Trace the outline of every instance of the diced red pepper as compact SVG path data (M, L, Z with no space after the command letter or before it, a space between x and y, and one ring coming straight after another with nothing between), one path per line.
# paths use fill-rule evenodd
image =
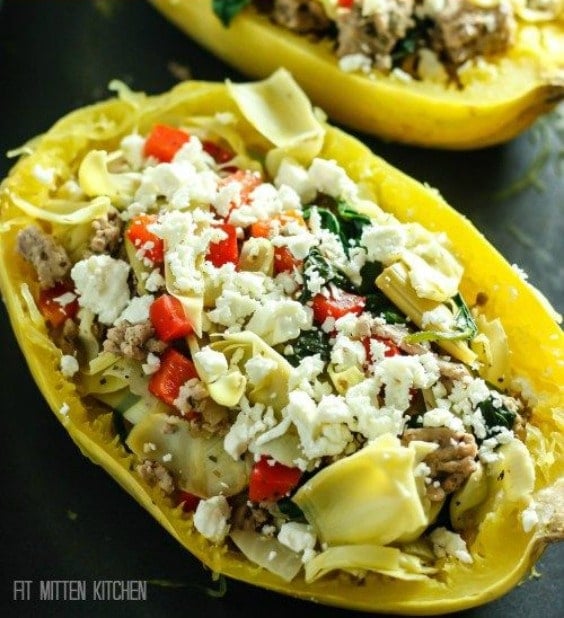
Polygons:
M228 224L223 224L216 226L220 229L228 236L217 242L210 243L206 259L210 261L215 267L219 267L229 262L233 263L237 263L239 254L237 235L237 231L235 226Z
M328 318L338 319L350 313L357 315L363 311L366 303L365 297L339 290L336 294L327 297L323 294L318 294L313 298L312 305L314 315L314 319L318 324L322 324Z
M151 322L159 339L166 342L185 337L193 332L193 326L185 314L184 308L180 300L174 296L167 294L163 294L154 300L149 309L149 314Z
M353 4L354 4L354 0L338 0L338 6L342 8L352 8Z
M148 259L156 265L162 264L164 260L164 243L162 239L148 229L149 225L156 222L158 216L147 214L141 214L132 218L126 232L126 236L137 250L140 251L141 257Z
M184 355L173 348L168 348L161 357L159 369L151 376L149 383L149 391L156 397L168 404L172 406L178 397L179 391L182 385L189 380L198 376L194 363Z
M204 140L202 143L203 147L203 150L207 153L220 165L229 161L235 156L233 152L227 148L223 147L212 141L208 140Z
M77 296L71 283L65 282L59 282L52 287L47 289L41 290L37 301L38 307L45 320L50 323L52 327L56 328L62 325L66 320L75 316L78 311L79 307ZM64 297L68 294L73 294L74 298L66 298ZM68 300L71 302L64 302Z
M162 162L170 162L174 156L184 143L188 141L190 137L186 132L171 126L163 124L156 124L153 128L146 140L144 150L144 155L154 157Z
M366 337L363 341L364 346L366 351L367 358L371 361L371 341L376 340L382 342L386 347L384 354L385 357L390 357L401 354L401 350L391 339L382 337L375 336L373 337Z
M282 272L291 272L302 264L303 261L296 258L286 246L274 247L274 271L276 275Z
M191 512L195 511L201 499L201 498L187 491L179 490L178 493L178 504L182 506L182 509L186 512Z
M302 474L301 469L286 466L278 462L273 461L266 457L262 457L259 461L254 464L250 474L249 487L249 499L254 502L274 501L278 500L286 495L297 486Z

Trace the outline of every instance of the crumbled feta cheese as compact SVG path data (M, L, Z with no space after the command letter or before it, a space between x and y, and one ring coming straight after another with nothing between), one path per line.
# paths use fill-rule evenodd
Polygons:
M405 249L407 240L407 234L404 227L400 224L378 225L374 224L369 226L365 226L362 233L360 243L366 248L368 260L376 261L388 264L400 258Z
M224 449L234 460L238 460L247 449L255 437L274 427L277 423L273 409L262 404L258 403L253 405L243 396L240 403L241 408L237 415L235 422L231 426L224 439Z
M203 279L201 269L197 264L198 259L207 253L210 242L215 231L211 227L211 221L208 214L198 209L192 211L176 211L166 212L159 216L158 222L150 225L149 230L164 240L167 248L165 255L165 261L175 287L182 292L202 294L204 290Z
M324 395L318 405L306 392L296 390L289 393L289 402L282 412L291 419L297 430L300 438L300 446L305 456L310 460L322 457L341 454L354 438L345 423L351 419L349 410L343 398L335 395Z
M127 263L107 255L93 255L76 263L71 270L71 276L75 284L75 288L79 295L79 305L96 313L101 324L112 325L129 301L130 295L128 284L128 279L130 267Z
M333 197L354 198L357 194L357 186L348 176L343 168L338 165L335 161L315 158L308 170L308 175L310 182L315 188L319 192L325 193Z
M71 303L75 301L77 297L73 292L66 292L60 296L53 298L53 300L63 307L64 307Z
M435 408L426 412L423 416L423 427L446 427L454 431L465 431L464 423L461 419L454 415L446 409L442 408Z
M377 380L370 378L348 388L345 396L345 400L349 408L351 416L349 426L352 431L360 433L370 441L382 435L388 433L395 435L401 435L406 421L401 410L386 406L379 408L377 406L380 385Z
M448 556L452 556L464 563L470 564L474 561L468 550L465 542L459 534L450 531L443 527L439 527L432 532L429 537L433 545L433 551L438 558L442 558Z
M338 333L331 351L331 360L337 372L344 371L351 367L357 367L362 368L366 360L366 350L364 345L361 341L351 339L342 333Z
M295 552L303 554L308 550L307 556L310 560L312 556L311 552L315 547L317 540L315 533L309 524L297 522L287 522L282 525L277 537L278 541Z
M245 370L251 385L258 385L271 373L277 369L278 365L273 359L259 355L249 359L245 364Z
M436 329L442 331L447 331L452 330L454 323L454 318L451 312L443 305L439 305L434 309L429 311L423 312L421 319L421 325L422 329Z
M225 355L212 349L208 345L201 350L195 353L193 357L196 368L201 379L205 382L214 382L222 376L228 371L228 363Z
M358 72L369 73L372 67L372 61L370 57L360 53L348 54L341 57L338 63L341 70L348 73Z
M156 354L149 352L147 356L146 362L142 364L143 372L147 375L151 375L157 371L160 366L160 358Z
M301 330L310 329L312 324L312 313L311 309L294 300L288 299L281 300L267 300L263 305L258 307L247 324L247 329L257 334L269 345L275 345L298 337Z
M140 134L131 134L126 136L121 140L120 147L124 157L130 167L136 171L141 169L145 161L144 149L146 140Z
M134 201L148 207L155 203L160 196L164 197L172 208L179 209L194 205L211 203L216 196L218 177L212 170L198 171L192 162L180 160L169 163L161 163L153 167L149 167L144 170L141 177L141 181L134 196Z
M281 162L274 181L275 186L279 188L283 186L291 187L298 195L305 204L311 201L315 198L316 191L315 187L310 180L308 173L303 167L293 160L286 158Z
M432 353L426 353L418 356L394 356L385 358L376 365L372 365L374 375L384 387L386 405L403 411L407 410L410 404L411 396L410 389L415 388L429 388L438 380L440 375L437 363Z
M133 297L117 319L114 324L118 324L123 321L127 321L131 324L138 324L149 319L149 310L154 298L152 295L148 294L137 297Z
M60 367L62 374L66 377L73 377L79 370L79 364L77 360L74 356L68 355L63 355L60 360Z
M526 509L524 509L521 515L521 521L524 532L528 533L539 524L539 518L538 514L536 510L534 501L531 502Z
M231 212L229 219L229 223L242 227L246 227L259 220L269 219L282 212L286 209L283 199L287 199L287 193L281 195L280 189L269 183L262 183L255 188L248 196L248 203L242 204ZM295 195L294 205L299 206L299 197Z
M165 286L165 280L158 269L154 269L148 275L144 282L145 289L149 292L156 292Z
M219 544L225 540L230 528L228 521L231 514L231 509L225 497L220 495L203 500L200 500L193 517L194 526L199 533L213 543Z

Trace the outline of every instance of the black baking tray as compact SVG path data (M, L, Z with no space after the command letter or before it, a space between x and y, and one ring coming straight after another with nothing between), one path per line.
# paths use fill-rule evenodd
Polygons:
M0 550L1 577L0 608L3 616L111 617L115 616L164 617L207 616L211 618L260 616L283 613L326 618L354 618L365 615L279 596L229 579L224 596L212 596L206 588L218 589L209 572L177 543L102 470L85 459L50 412L35 385L15 341L3 305L0 309L2 392L0 435L3 473L0 509L2 544ZM0 6L0 172L3 177L12 163L3 154L43 131L68 110L108 97L107 84L116 77L136 89L158 94L186 77L208 80L240 79L244 77L183 36L144 0L5 0ZM447 201L471 219L510 262L519 266L560 311L564 311L564 184L562 177L564 122L556 112L538 122L522 136L505 145L469 152L434 151L386 143L364 135L357 135L376 152L412 176L439 189ZM549 547L537 565L535 572L507 596L482 607L457 614L465 618L495 618L564 617L564 544ZM149 581L146 601L93 600L92 586L100 581ZM84 581L89 589L86 601L40 601L39 582L49 580ZM29 600L14 600L16 586L22 599L22 581L29 581Z

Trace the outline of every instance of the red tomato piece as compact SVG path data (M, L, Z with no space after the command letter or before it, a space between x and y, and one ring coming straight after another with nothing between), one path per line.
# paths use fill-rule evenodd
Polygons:
M183 305L179 299L171 295L163 294L153 301L149 309L150 319L158 337L162 341L167 342L184 337L194 331L191 323L186 316Z
M182 509L186 512L191 512L195 511L201 499L201 498L187 491L179 490L178 493L178 504L182 506Z
M217 227L227 234L227 237L217 242L210 243L206 259L210 261L215 267L219 267L228 262L237 263L239 254L237 235L237 231L235 226L228 224L222 224Z
M37 301L38 307L45 320L51 324L54 328L61 326L66 320L75 316L78 311L79 307L77 296L71 283L65 282L59 282L52 287L47 289L41 290ZM72 299L71 295L75 296Z
M354 4L354 0L338 0L338 6L342 8L352 8L353 4Z
M262 457L259 461L255 463L251 471L249 483L249 499L254 502L275 501L283 497L296 487L301 477L302 473L300 469L286 466L278 462L270 460L266 457Z
M319 324L321 324L328 318L338 319L349 313L357 315L363 311L366 303L365 297L343 291L339 289L336 294L328 297L322 294L318 294L313 298L312 305L314 315L314 320Z
M152 156L162 162L170 162L176 153L184 143L188 141L190 137L186 132L171 126L163 124L156 124L153 128L146 140L144 150L145 156Z
M173 348L168 348L161 357L159 369L151 376L149 383L149 391L155 396L169 405L173 406L175 401L178 397L179 391L182 385L187 381L198 376L193 362L185 356Z
M164 243L162 239L148 229L148 226L157 220L157 215L141 214L132 218L126 232L127 237L136 249L140 251L142 258L148 259L156 265L162 264L164 260Z
M229 161L235 156L233 152L227 148L221 146L212 141L208 140L204 140L202 143L203 147L203 150L207 153L220 165Z

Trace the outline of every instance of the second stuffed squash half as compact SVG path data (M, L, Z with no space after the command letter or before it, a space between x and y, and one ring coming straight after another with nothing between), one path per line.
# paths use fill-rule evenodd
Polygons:
M339 124L386 139L420 146L453 149L471 149L502 143L519 134L564 98L564 22L561 3L556 0L542 3L523 0L447 0L442 2L349 0L242 0L149 0L160 12L205 48L250 77L264 78L280 67L290 70L308 96Z

